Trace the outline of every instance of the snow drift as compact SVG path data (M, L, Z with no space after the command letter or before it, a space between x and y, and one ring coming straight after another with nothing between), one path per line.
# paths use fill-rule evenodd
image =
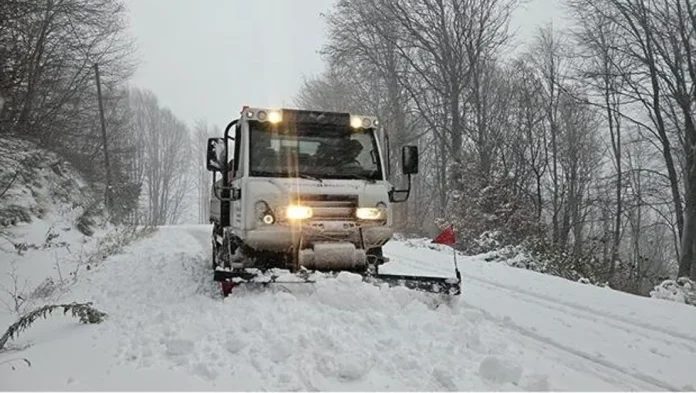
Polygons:
M658 285L649 293L652 298L667 300L696 306L696 283L688 278L686 277L681 277L676 280L666 280Z

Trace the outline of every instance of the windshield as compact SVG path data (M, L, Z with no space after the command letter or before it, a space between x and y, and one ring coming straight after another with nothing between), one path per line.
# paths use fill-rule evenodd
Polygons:
M300 125L292 125L290 130L287 125L272 126L268 123L250 122L250 175L264 177L312 177L326 179L353 179L382 180L382 175L376 141L373 130L357 131L349 127L304 124Z

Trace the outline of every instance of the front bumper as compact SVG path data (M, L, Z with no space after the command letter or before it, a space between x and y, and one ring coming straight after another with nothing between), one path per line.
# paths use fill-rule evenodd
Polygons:
M379 224L364 223L353 221L310 221L294 224L282 223L261 227L247 231L243 240L246 245L258 250L283 252L291 248L298 248L301 242L301 248L310 247L315 243L334 242L352 243L358 248L363 248L367 249L381 246L393 237L393 231L391 227Z

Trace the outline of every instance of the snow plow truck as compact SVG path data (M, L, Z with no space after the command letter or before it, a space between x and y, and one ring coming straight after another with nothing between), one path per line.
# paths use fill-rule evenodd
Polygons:
M379 274L379 267L388 261L381 248L393 237L392 205L408 200L411 188L411 176L418 173L419 158L417 146L402 146L401 172L408 177L407 189L396 189L389 181L389 140L376 117L348 113L287 109L254 108L244 106L240 116L226 126L223 137L208 138L206 166L213 176L210 203L210 221L212 225L212 267L214 280L220 283L224 296L228 296L233 287L247 283L312 282L311 273L334 274L346 271L362 275L364 281L377 284L398 285L427 292L460 295L460 277L438 277Z

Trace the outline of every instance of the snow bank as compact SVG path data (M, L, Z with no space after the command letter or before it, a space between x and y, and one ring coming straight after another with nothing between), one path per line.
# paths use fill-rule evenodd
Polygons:
M686 277L682 277L676 280L666 280L658 285L650 292L650 296L653 298L688 304L696 306L696 283L688 278Z

